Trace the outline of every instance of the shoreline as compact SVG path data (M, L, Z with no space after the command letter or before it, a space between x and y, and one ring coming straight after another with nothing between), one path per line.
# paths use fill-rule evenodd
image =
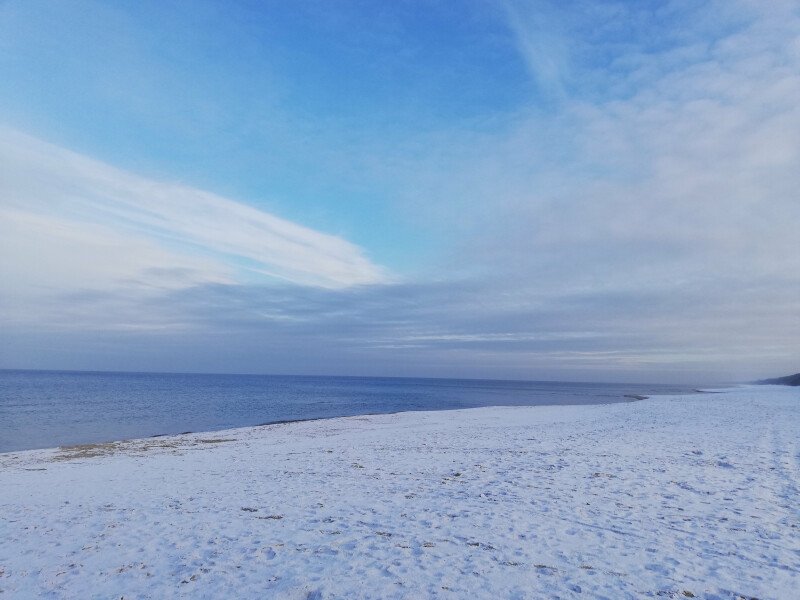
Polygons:
M409 410L382 412L371 412L346 415L289 419L280 419L256 424L218 429L212 429L197 431L186 431L174 433L160 433L146 436L87 442L55 446L5 451L0 452L0 459L5 455L27 452L65 450L90 445L104 445L140 442L157 439L177 437L191 435L207 435L286 424L333 420L367 416L394 415L410 413L432 413L469 410L478 410L482 408L526 408L549 407L600 406L638 402L654 398L691 396L697 394L723 394L730 390L741 389L740 385L736 387L724 388L716 388L712 390L694 389L690 392L679 394L653 394L649 395L629 394L623 394L620 399L606 402L557 404L511 405L495 405L471 407Z
M141 374L0 372L0 393L6 419L0 425L0 453L76 444L99 443L189 432L212 431L295 419L328 418L358 414L387 413L405 410L439 410L491 405L534 405L600 403L629 401L624 395L636 395L690 393L691 387L665 384L627 384L461 380L405 378L356 378L240 376L188 376L168 374Z
M2 459L24 454L43 453L70 452L88 447L118 447L142 445L146 446L155 442L173 442L190 441L194 438L219 435L241 436L256 433L263 429L289 425L354 420L362 420L367 417L388 417L406 415L433 415L492 409L527 409L546 408L591 407L631 403L639 400L622 401L592 404L554 404L525 406L515 405L499 405L459 408L446 408L434 410L416 410L363 413L352 415L310 418L288 419L230 428L199 431L189 431L171 434L159 434L143 437L55 446L14 451L0 452L0 466L2 466Z
M737 388L720 395L655 396L646 401L593 405L476 408L345 417L110 443L107 448L47 449L0 455L0 510L4 515L0 545L0 589L14 597L134 597L349 598L644 597L735 599L739 597L786 598L800 585L798 507L800 406L796 389Z
M549 407L600 406L638 402L652 398L691 395L705 393L722 393L729 388L722 388L721 391L705 391L697 389L681 394L652 394L648 395L632 394L621 394L618 399L604 402L582 403L563 403L522 405L516 404L430 409L421 409L399 410L383 412L369 412L352 414L291 419L279 419L251 425L246 425L216 429L212 429L171 433L158 433L145 436L82 442L17 450L0 451L0 456L24 452L64 449L88 445L118 444L122 443L192 435L214 434L222 432L287 424L320 421L353 417L403 414L408 413L435 412L445 412L467 410L476 410L482 408L526 408Z

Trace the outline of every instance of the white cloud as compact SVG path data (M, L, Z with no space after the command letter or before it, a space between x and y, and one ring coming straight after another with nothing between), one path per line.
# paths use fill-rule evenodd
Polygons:
M177 184L152 181L15 131L0 129L0 234L3 243L0 264L4 294L23 295L37 290L50 293L84 290L165 289L208 283L262 281L272 278L315 287L338 288L386 281L387 273L368 259L360 248L342 238L315 231L246 205L204 191Z
M557 15L547 2L522 2L509 0L502 3L509 25L514 35L519 50L531 75L536 82L542 95L562 99L565 94L565 83L569 77L569 53L564 34Z

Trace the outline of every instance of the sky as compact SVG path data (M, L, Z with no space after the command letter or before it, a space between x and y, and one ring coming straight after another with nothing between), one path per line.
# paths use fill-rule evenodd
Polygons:
M800 2L793 0L573 0L231 1L203 0L2 0L0 15L0 368L460 377L587 381L726 383L800 371Z

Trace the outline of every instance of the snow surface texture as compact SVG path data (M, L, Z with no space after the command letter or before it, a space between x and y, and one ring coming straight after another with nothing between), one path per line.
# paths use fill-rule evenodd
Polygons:
M342 418L101 445L0 455L0 597L17 598L359 598L761 598L794 599L800 597L800 470L800 389L755 386L726 392L600 406L493 408Z

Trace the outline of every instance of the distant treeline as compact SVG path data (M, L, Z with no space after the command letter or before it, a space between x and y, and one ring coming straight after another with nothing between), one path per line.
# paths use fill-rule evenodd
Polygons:
M800 386L800 373L795 373L797 374L776 378L762 380L755 382L759 384L781 385L796 386Z

